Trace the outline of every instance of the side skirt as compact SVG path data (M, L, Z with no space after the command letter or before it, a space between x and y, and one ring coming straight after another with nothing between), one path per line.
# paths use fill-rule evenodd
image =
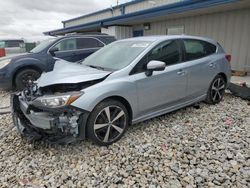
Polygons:
M159 110L155 112L147 114L137 118L132 121L132 124L134 124L150 119L167 113L183 108L201 101L205 100L207 95L205 94L192 100L190 100L186 102L184 102L180 104L174 105L164 109Z

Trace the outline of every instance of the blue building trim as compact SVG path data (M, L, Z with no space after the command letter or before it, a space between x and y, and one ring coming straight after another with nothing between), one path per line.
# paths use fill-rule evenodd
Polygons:
M64 23L76 20L83 18L86 18L87 17L96 15L107 12L107 11L111 11L112 9L110 8L105 8L107 9L103 9L99 11L98 11L88 14L77 17L67 20L62 21L62 23ZM114 9L119 8L125 8L127 6L139 3L144 1L146 0L132 0L132 1L118 5L111 7Z
M56 35L62 33L72 32L80 30L89 29L93 29L102 27L106 27L119 24L120 25L126 23L128 26L128 22L137 19L141 19L141 20L165 15L174 14L193 10L206 8L216 6L232 3L239 1L240 0L184 0L179 2L154 8L144 10L128 14L126 14L114 17L101 20L85 24L83 24L66 28L51 31L43 33L46 35Z
M164 15L174 14L183 12L188 11L216 6L230 3L238 1L236 0L184 0L184 1L172 4L165 6L158 7L153 9L149 9L138 12L133 13L129 15L121 16L119 16L114 19L105 20L104 25L106 26L112 25L123 22L127 22L131 21L135 19L145 19L150 17L151 18Z

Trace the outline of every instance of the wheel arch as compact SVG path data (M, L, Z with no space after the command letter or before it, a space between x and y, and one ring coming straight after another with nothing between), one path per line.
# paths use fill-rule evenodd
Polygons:
M107 100L111 100L109 99L114 100L121 102L124 106L125 106L128 111L130 120L130 124L132 123L133 115L133 111L131 106L129 102L123 97L116 95L112 96L110 96L106 98L105 98L101 101L99 103L104 101Z
M222 77L226 80L225 81L228 85L228 79L225 73L221 72L217 75L223 76Z

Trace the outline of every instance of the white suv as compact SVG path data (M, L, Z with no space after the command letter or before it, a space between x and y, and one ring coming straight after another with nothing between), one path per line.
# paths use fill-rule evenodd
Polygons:
M24 40L20 39L7 39L1 40L0 38L0 48L5 48L6 52L6 54L17 54L26 52Z

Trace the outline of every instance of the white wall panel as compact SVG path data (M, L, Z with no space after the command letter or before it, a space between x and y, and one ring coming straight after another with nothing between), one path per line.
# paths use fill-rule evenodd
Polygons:
M192 35L202 36L206 36L214 39L218 41L224 48L226 52L232 55L232 69L235 70L246 71L250 71L250 9L249 8L245 9L241 9L230 11L218 13L202 15L183 18L158 22L151 23L151 30L145 31L144 32L145 35L165 35L168 27L179 26L184 25L185 34ZM143 29L142 25L136 25L137 31L139 26Z
M147 0L136 4L134 4L130 5L126 7L126 13L130 13L135 12L140 10L152 8L164 5L173 3L178 2L183 0Z
M101 28L101 33L103 33L113 36L117 35L116 34L116 30L115 26L110 26L112 27L105 28Z
M185 34L203 36L213 38L221 43L227 53L232 54L232 68L235 70L246 70L250 71L250 36L249 38L250 30L250 11L249 7L244 9L232 10L231 11L195 16L175 19L156 22L151 23L151 30L144 31L144 35L165 35L168 27L180 26L184 26ZM120 8L113 9L113 15L111 10L95 15L71 21L65 23L65 27L73 26L91 22L96 21L114 16L120 15L121 13ZM125 13L130 13L167 4L178 2L183 0L155 0L151 1L146 1L126 6ZM117 26L109 30L102 29L103 32L111 32L115 34L118 39L124 38L132 36L132 30L128 27L123 27ZM138 30L143 29L143 23L132 27L134 30Z
M111 26L107 28L103 28L102 27L101 32L104 33L117 37L115 38L119 40L120 39L128 38L132 37L132 29L131 27L117 26Z
M112 17L112 12L110 11L109 11L95 15L87 17L81 18L67 22L65 22L65 27L69 27L78 25L92 22L107 18ZM116 14L118 13L116 12L115 12Z
M112 17L121 15L121 12L119 7L115 8L114 7L112 12L111 9L106 11L107 12L100 13L98 14L85 17L70 21L66 22L65 23L65 27L69 27L78 25L92 22ZM174 3L183 0L145 0L145 1L129 5L128 4L125 8L125 14L135 12L146 9L151 8L157 7L163 5Z

